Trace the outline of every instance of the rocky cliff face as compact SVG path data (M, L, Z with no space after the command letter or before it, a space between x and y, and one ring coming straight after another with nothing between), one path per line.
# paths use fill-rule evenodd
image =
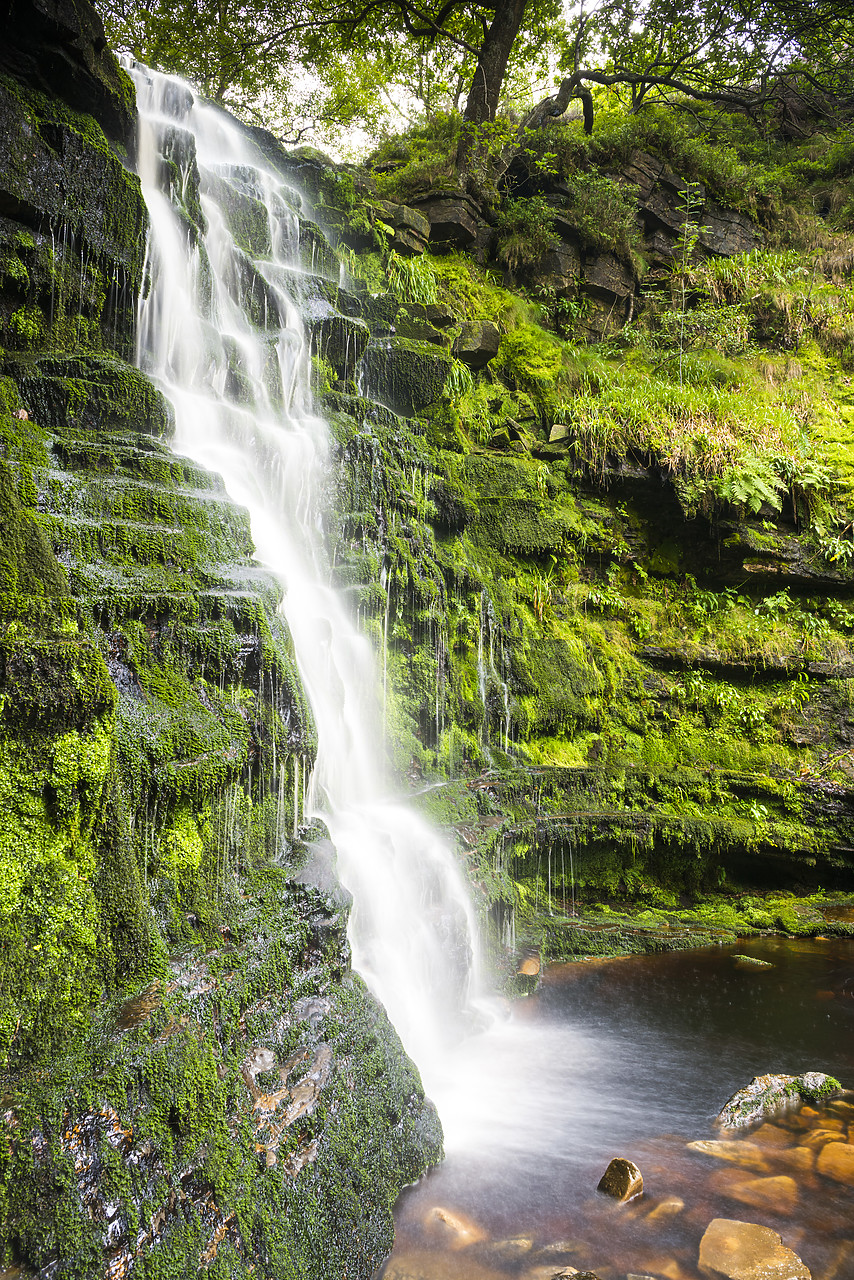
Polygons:
M324 865L334 856L319 843L283 847L281 832L296 830L299 765L312 751L312 730L295 676L289 637L277 615L278 585L255 565L246 514L228 501L221 481L169 451L170 408L132 365L135 307L143 276L146 212L132 167L133 93L88 5L15 4L9 8L0 69L0 519L2 526L0 618L0 723L2 1008L0 1050L7 1085L0 1204L3 1262L40 1275L186 1274L200 1265L234 1274L316 1275L326 1268L368 1276L391 1246L393 1199L441 1153L440 1125L386 1018L349 968L346 902Z
M418 190L423 173L437 170L411 139L388 146L369 170L315 170L316 215L330 228L349 273L347 287L327 296L339 316L316 321L319 387L340 439L344 475L337 563L343 579L366 584L384 582L372 624L387 637L390 681L401 713L397 762L416 778L440 771L451 780L422 803L462 841L475 880L494 915L554 956L607 948L608 913L627 900L646 913L640 933L620 932L618 949L687 945L714 929L777 927L818 932L828 923L809 896L819 885L844 890L851 884L851 640L850 453L852 341L849 238L811 221L802 250L783 250L804 219L794 206L770 212L759 199L750 218L732 185L680 178L668 163L620 137L619 153L564 177L527 162L492 196ZM530 146L555 153L581 145L564 134ZM578 924L578 896L601 913Z

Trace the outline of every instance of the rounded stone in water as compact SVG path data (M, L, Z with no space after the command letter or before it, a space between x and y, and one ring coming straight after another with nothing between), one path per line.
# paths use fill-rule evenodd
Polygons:
M630 1160L623 1158L613 1158L609 1164L596 1189L614 1199L624 1202L634 1198L643 1193L643 1179L640 1169Z
M699 1256L700 1269L705 1275L722 1280L811 1280L811 1273L798 1256L784 1245L781 1236L769 1228L755 1224L721 1218L712 1220L701 1241Z

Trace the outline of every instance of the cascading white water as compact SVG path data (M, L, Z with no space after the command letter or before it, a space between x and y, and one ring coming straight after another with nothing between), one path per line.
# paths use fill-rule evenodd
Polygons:
M298 305L299 199L223 113L195 101L188 85L138 67L134 73L140 115L139 170L151 223L148 251L150 285L140 307L138 360L175 407L175 449L223 476L231 498L248 509L257 556L282 582L284 613L293 638L296 659L316 724L318 747L307 798L308 815L324 818L337 851L339 877L354 899L349 928L354 965L385 1006L407 1050L422 1070L428 1090L439 1080L453 1009L463 1005L474 962L476 932L468 895L450 850L410 808L386 799L379 759L378 681L370 645L358 631L328 579L319 496L330 452L327 424L311 410L308 344ZM235 245L222 193L234 202L247 195L266 209L269 229L267 252L252 260ZM183 214L193 163L197 163L206 233L200 237ZM263 279L264 325L242 309L248 273Z

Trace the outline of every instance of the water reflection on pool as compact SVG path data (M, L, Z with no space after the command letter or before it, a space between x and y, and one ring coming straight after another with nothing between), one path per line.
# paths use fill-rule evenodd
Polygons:
M741 1132L735 1161L687 1151L687 1141L723 1137L712 1121L727 1098L756 1074L824 1070L854 1087L854 941L761 939L731 947L563 966L549 970L537 995L516 1003L508 1020L450 1053L443 1077L427 1082L445 1122L447 1161L400 1199L395 1252L385 1270L389 1280L506 1280L510 1276L547 1280L562 1267L591 1268L604 1280L622 1280L627 1274L695 1280L700 1238L715 1216L772 1226L812 1269L813 1280L854 1280L854 1192L848 1183L816 1172L816 1161L829 1132L838 1142L854 1136L854 1098L790 1114L757 1132ZM644 1197L628 1205L615 1205L594 1192L611 1157L634 1159L645 1175ZM751 966L735 958L738 953L763 960L772 967Z

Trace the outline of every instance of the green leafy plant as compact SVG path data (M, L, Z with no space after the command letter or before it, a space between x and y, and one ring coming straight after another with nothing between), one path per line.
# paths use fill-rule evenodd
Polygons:
M553 212L543 199L539 197L506 200L497 222L497 252L500 261L515 273L521 268L529 268L540 262L547 253L557 245L559 239L554 230Z
M685 325L688 297L688 276L689 266L702 230L704 230L694 217L702 202L701 186L697 183L687 182L682 197L682 225L675 246L675 255L678 259L678 282L679 382L681 387L683 380L683 359L685 347Z
M788 589L784 589L772 596L764 598L755 607L754 611L757 616L777 620L793 611L793 602Z
M435 303L438 295L437 279L429 259L424 256L404 257L391 249L386 260L386 271L391 289L402 301L427 305Z
M776 512L782 509L783 482L766 459L756 456L748 456L736 467L730 468L723 477L713 479L710 486L719 498L752 514L756 514L766 505Z
M740 304L726 306L703 302L689 309L685 306L686 288L683 282L680 307L662 312L659 319L664 346L678 342L680 379L691 380L685 368L686 352L692 348L709 348L727 355L737 355L749 350L751 330L751 316L748 309Z

